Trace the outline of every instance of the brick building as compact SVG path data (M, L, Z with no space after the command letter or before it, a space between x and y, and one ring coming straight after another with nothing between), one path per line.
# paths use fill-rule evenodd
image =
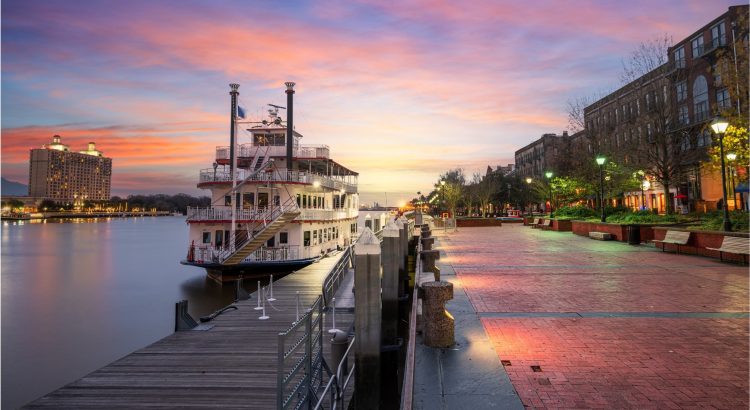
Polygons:
M30 154L29 195L33 197L40 197L60 202L66 202L81 203L87 200L109 200L111 188L112 159L103 156L103 152L96 150L94 142L88 143L88 149L80 152L71 152L68 146L61 143L60 135L55 135L52 142L38 149L31 149Z
M515 152L515 174L521 177L543 178L546 171L551 171L556 172L560 155L567 144L569 138L566 130L560 135L552 133L542 135L542 137Z

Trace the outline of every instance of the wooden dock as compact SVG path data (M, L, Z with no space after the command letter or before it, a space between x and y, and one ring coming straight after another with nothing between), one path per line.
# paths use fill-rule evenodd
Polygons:
M296 292L299 292L302 312L320 295L323 280L344 253L339 253L306 267L275 282L273 307L265 306L270 319L262 321L258 319L260 311L254 309L257 303L254 293L249 300L234 303L239 309L225 312L210 322L198 327L208 329L177 332L118 360L84 377L30 403L23 408L48 408L63 409L148 407L153 408L220 408L275 409L276 402L278 334L288 328L296 318ZM337 327L346 330L353 320L353 315L337 309L336 317ZM329 357L329 339L324 335L324 357ZM330 329L331 319L325 317L324 330Z

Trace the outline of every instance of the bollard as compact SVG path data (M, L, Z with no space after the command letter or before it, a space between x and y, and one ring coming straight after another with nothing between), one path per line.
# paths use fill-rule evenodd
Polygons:
M257 306L253 309L256 310L261 310L264 308L262 307L261 306L261 288L260 281L257 281Z
M354 286L355 290L355 365L357 370L355 376L355 386L367 386L357 390L355 397L355 409L380 409L380 386L381 378L380 357L381 335L381 290L380 286L381 274L380 268L381 260L381 252L379 240L369 228L365 227L354 249L356 261Z
M332 361L331 370L335 374L340 364L343 362L341 377L348 375L348 368L347 359L344 355L346 352L348 345L348 337L346 333L338 329L330 329L329 332L333 334L330 340L331 346L331 357ZM343 385L343 380L338 380L339 385Z
M299 320L299 310L300 304L299 291L296 291L296 318L294 323L297 323Z
M250 294L244 289L243 284L243 278L244 277L240 276L239 277L235 282L235 302L243 300L247 300L250 298Z
M197 326L197 323L188 312L188 300L183 300L175 303L175 323L174 330L175 332L179 331L190 330Z
M332 328L327 332L331 333L334 333L339 330L336 327L336 315L335 317L336 309L335 307L336 297L332 298L332 306L331 310L332 314Z
M441 271L439 267L435 266L433 270L434 277L434 281L440 281L440 273Z
M431 237L422 237L421 240L423 250L432 250L434 244L435 238Z
M408 271L407 266L408 256L409 224L407 219L403 216L397 220L401 227L399 228L400 236L400 250L399 254L400 258L399 265L399 269L398 292L399 296L406 295L406 288L405 283L408 282Z
M273 296L273 275L270 275L270 279L269 283L270 289L270 297L266 299L270 302L278 300Z
M439 259L439 250L423 250L421 253L422 263L423 261L422 268L422 272L433 272L435 265L435 261Z
M423 306L423 310L424 344L431 347L439 347L444 348L452 346L455 342L454 334L455 322L451 314L445 310L445 303L449 300L453 299L453 284L445 281L434 281L421 284L424 293Z

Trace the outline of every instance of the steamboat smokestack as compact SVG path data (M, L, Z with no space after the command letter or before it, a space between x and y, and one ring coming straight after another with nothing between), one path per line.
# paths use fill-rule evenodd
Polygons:
M287 106L287 137L286 166L288 171L292 170L293 142L293 96L295 92L294 90L295 82L286 82Z
M230 176L234 182L235 151L235 135L237 108L237 97L239 94L238 89L240 85L235 83L230 84L231 92L230 90L231 100L231 109L230 132Z

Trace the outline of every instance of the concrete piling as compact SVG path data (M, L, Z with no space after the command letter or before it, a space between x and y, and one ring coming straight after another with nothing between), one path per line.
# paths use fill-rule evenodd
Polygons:
M399 262L398 258L399 252L399 230L397 225L393 222L388 222L383 230L381 248L382 272L382 339L384 344L393 344L397 336L398 306L398 286Z
M355 306L355 364L357 369L355 377L355 385L365 387L357 389L355 401L355 408L359 410L366 409L380 409L380 401L381 363L380 365L381 333L381 250L379 240L369 228L365 228L355 246Z

